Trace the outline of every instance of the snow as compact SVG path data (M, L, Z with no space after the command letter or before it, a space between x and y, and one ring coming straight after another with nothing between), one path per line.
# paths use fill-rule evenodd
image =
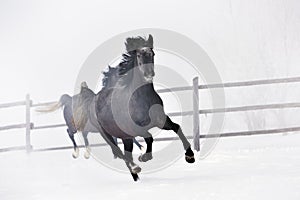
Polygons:
M92 158L88 160L83 158L83 150L76 161L71 155L71 150L32 153L28 155L24 152L10 152L1 154L0 177L0 193L1 199L84 199L167 199L220 199L224 200L245 199L284 199L295 200L300 198L300 162L300 147L299 142L300 134L293 134L226 138L222 138L214 150L209 156L202 160L198 158L194 164L189 164L185 162L183 157L171 166L159 172L148 174L140 173L140 182L134 182L129 174L119 173L103 166ZM158 147L162 143L156 142L153 147Z

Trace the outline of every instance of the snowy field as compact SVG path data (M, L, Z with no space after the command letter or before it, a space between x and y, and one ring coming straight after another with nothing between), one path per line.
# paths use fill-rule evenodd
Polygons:
M283 199L296 200L300 198L300 134L291 133L286 135L281 134L264 136L238 137L221 139L215 149L209 156L202 160L197 159L195 164L186 164L183 158L168 168L156 173L148 174L140 173L140 182L134 182L129 174L122 174L104 167L93 159L85 160L81 150L81 156L75 161L71 156L71 151L67 150L51 152L39 152L28 155L24 152L10 152L1 154L0 177L0 200L24 199L123 199L210 199L246 200L251 199ZM155 142L154 147L158 147L161 143Z

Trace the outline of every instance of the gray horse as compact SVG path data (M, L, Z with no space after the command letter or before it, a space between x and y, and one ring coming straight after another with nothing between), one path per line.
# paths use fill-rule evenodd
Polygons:
M110 68L104 79L105 80L114 75L116 77L112 87L104 87L94 98L90 98L89 91L83 86L80 93L81 105L85 105L81 112L88 112L81 116L90 116L77 119L79 123L83 125L89 120L95 126L109 145L115 155L124 160L132 176L135 181L139 179L138 174L142 169L133 162L132 152L133 148L133 138L140 136L144 138L147 145L146 153L139 157L140 161L145 162L152 159L152 147L153 139L148 130L154 127L166 130L173 130L179 137L183 144L185 152L185 158L188 163L192 163L195 161L193 152L190 144L184 135L180 126L172 121L164 112L163 103L160 97L155 90L153 85L154 69L153 37L150 34L148 39L140 37L132 38L127 38L125 43L127 52L123 55L123 59L116 68ZM124 144L124 154L115 143L113 137L121 138Z
M79 149L74 137L75 134L79 131L77 127L85 127L81 131L82 133L86 149L84 156L87 160L90 156L90 152L91 150L89 146L88 133L92 132L93 133L97 133L98 129L90 123L90 120L87 120L84 125L81 124L75 125L79 122L75 122L74 118L75 119L81 118L86 111L82 110L81 101L79 94L75 95L72 97L67 94L63 94L60 98L58 102L43 108L36 109L36 111L41 112L52 112L60 108L63 108L63 114L67 127L67 131L70 138L73 144L74 151L72 154L73 158L78 158L79 154ZM82 88L86 88L85 94L91 98L95 98L95 93L89 89L85 81L81 85ZM114 79L114 76L110 76L109 78L103 79L103 87L110 87L111 83ZM135 143L141 151L143 147L136 139L133 139ZM117 146L117 139L118 138L114 137L114 142ZM76 114L80 114L80 117L76 117L75 118ZM104 75L106 74L104 71ZM115 157L116 159L116 154Z

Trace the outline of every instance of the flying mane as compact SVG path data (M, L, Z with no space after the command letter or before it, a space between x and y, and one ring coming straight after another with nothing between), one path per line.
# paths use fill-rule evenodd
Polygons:
M102 85L104 89L110 88L115 86L118 80L123 76L130 70L134 68L135 61L136 57L136 49L139 49L145 47L153 48L153 39L151 35L150 35L147 41L146 38L142 37L131 37L126 39L125 45L126 49L126 53L122 54L122 60L116 67L112 67L108 66L108 71L104 72L102 72L104 76L102 80Z

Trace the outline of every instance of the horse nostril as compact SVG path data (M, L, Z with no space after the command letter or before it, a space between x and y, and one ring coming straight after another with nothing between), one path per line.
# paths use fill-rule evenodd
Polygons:
M155 73L153 72L148 72L150 73L145 73L144 76L150 78L155 76Z

